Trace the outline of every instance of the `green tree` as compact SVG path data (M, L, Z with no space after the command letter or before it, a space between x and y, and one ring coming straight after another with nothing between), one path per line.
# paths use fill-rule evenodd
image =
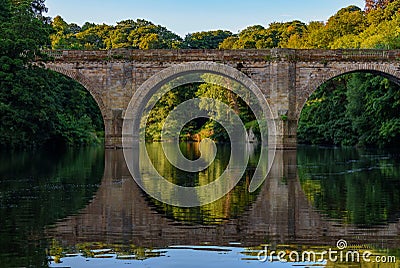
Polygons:
M326 28L324 23L322 22L310 22L308 26L306 28L305 32L303 36L303 42L302 40L303 46L300 48L326 48L328 45L329 41L328 36L326 33Z
M265 47L264 43L266 42L265 29L263 26L259 25L255 25L246 28L239 33L237 42L233 45L232 49L249 49L260 48Z
M360 46L362 48L392 49L400 48L400 35L399 28L400 18L400 14L396 14L389 19L385 19L376 25L372 25L365 30L364 32L359 35L359 39L362 40Z
M40 68L31 64L36 56L41 56L40 49L50 43L49 34L51 29L48 19L41 14L44 10L43 1L15 1L7 0L0 3L1 16L0 25L0 108L1 121L0 128L0 147L16 147L39 146L52 140L58 139L68 144L89 143L96 139L95 131L101 130L102 121L93 116L93 112L86 109L93 109L94 101L86 96L88 92L74 82L58 74Z
M290 47L288 43L292 38L292 43L295 38L301 38L306 29L306 24L297 20L289 22L283 23L274 23L270 24L269 28L267 28L267 34L272 41L272 44L269 45L269 47Z
M400 144L400 121L397 116L400 112L400 89L398 85L384 77L367 73L353 73L331 80L320 87L310 98L303 109L299 123L298 136L300 142L309 144L344 145L356 145L366 147L374 146L383 147L398 145Z
M366 19L362 10L355 6L350 6L340 10L333 16L329 19L327 23L327 27L332 35L336 37L341 37L350 34L358 34L362 32L366 27Z
M83 48L76 38L76 34L80 32L80 27L75 24L69 24L60 16L56 16L53 20L51 24L55 32L51 36L51 43L53 49L81 49Z
M400 111L400 94L399 87L389 80L380 76L369 74L358 74L352 76L347 93L349 102L347 106L347 115L353 123L353 130L357 133L359 145L368 146L372 145L383 146L395 145L399 144L399 134L397 126L398 120L397 118Z
M324 84L311 96L303 109L299 122L298 137L300 143L311 144L340 145L354 145L357 141L353 132L352 123L350 119L346 117L346 110L347 100L346 96L348 77L344 76L336 79L331 80Z
M19 65L21 60L25 63L31 60L40 53L40 48L49 44L49 33L51 29L47 23L47 21L44 17L40 15L41 10L36 9L36 5L33 6L37 1L32 2L28 0L22 0L15 3L8 0L2 1L3 19L0 25L0 46L1 48L0 53L1 61L13 62L14 64ZM5 64L4 68L8 69L9 64Z
M150 112L147 122L145 122L146 126L146 140L153 141L157 141L161 140L161 134L162 128L166 119L168 115L176 106L185 101L194 98L197 90L197 84L188 84L176 88L163 95ZM186 135L189 130L197 129L201 127L196 124L192 124L187 126L183 131L182 135ZM155 94L154 98L158 96Z
M238 40L239 38L236 36L231 36L227 38L223 40L224 41L220 43L219 48L222 49L233 49L233 48Z
M85 49L91 49L95 50L102 49L109 49L111 48L110 39L110 35L113 28L110 26L104 24L102 25L96 25L92 27L82 27L82 31L76 34L76 38L79 43L79 45L83 47Z
M185 38L182 44L182 48L197 49L214 49L219 48L219 45L227 38L231 37L232 33L228 31L217 30L217 31L200 32L188 34Z
M220 44L220 48L227 49L258 49L280 47L292 47L295 39L299 40L302 36L306 29L306 25L299 21L291 21L293 22L279 23L271 23L268 28L264 28L264 27L260 25L256 25L248 27L240 32L237 37L233 36L227 38ZM295 46L299 46L298 44Z
M159 25L155 25L149 21L143 20L138 19L137 21L131 20L127 20L118 22L110 36L111 42L111 48L133 48L137 49L162 48L177 48L183 40L179 36L173 33L164 27Z
M326 25L325 33L326 35L326 44L327 48L335 49L336 48L342 48L338 45L343 45L347 48L357 48L355 47L349 47L349 45L357 45L357 42L349 39L358 35L366 29L367 25L367 21L362 10L355 6L351 6L342 9L329 19ZM336 40L341 39L338 41Z

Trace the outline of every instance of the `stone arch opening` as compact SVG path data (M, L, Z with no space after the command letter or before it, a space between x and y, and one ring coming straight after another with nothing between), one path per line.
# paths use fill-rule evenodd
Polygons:
M104 120L110 117L109 110L108 112L101 96L99 89L90 81L85 77L79 73L69 70L63 68L55 65L47 64L46 67L48 69L64 75L78 82L79 83L89 92L96 102L99 108L102 115L103 119Z
M273 119L272 112L269 108L268 101L262 92L258 87L248 76L234 68L227 65L211 62L191 62L187 63L176 65L163 70L156 74L146 81L140 86L132 99L127 112L124 116L125 120L132 120L134 127L133 139L135 140L139 139L139 134L138 132L140 124L140 116L144 110L147 104L155 92L163 85L179 77L189 74L201 72L219 75L235 81L254 94L259 102L267 107L265 110L268 118L265 120L273 126L272 117Z
M308 101L318 89L326 83L343 76L354 74L369 74L387 79L391 82L395 84L400 88L400 71L392 64L388 64L384 62L378 63L340 63L340 68L334 69L326 68L325 70L322 68L309 73L310 82L301 87L303 96L298 95L296 116L299 124L303 109ZM322 157L314 152L310 152L310 155L315 157L315 163L329 163L329 169L333 169L333 167L337 161L341 163L346 162L339 158L340 153L338 152L342 149L333 148L332 159L324 161ZM398 226L399 222L398 215L398 210L390 213L387 220L389 228L394 226ZM336 185L332 185L333 180L325 183L327 184L326 189L340 189ZM356 184L352 186L361 192L360 184ZM309 179L314 183L319 182L319 178L315 179ZM356 161L353 155L348 160L353 163L352 161ZM314 148L301 148L297 151L301 149L314 150ZM335 182L338 183L340 181L336 175ZM320 154L326 157L326 151ZM326 174L322 171L319 171L319 174ZM309 159L303 163L310 163ZM331 128L336 128L336 126L331 125ZM310 186L310 192L312 192L312 186ZM327 194L321 194L321 196L327 196ZM328 215L328 213L324 211L324 215ZM354 171L348 170L349 174ZM323 150L331 150L329 149L323 148ZM316 170L315 165L312 170ZM318 148L315 151L322 150ZM299 159L297 160L301 167ZM351 180L347 178L346 182ZM331 218L330 220L335 220L335 218ZM310 202L310 206L312 206L311 201ZM350 187L348 184L346 187Z
M390 93L400 89L400 77L398 71L394 68L389 68L383 64L380 66L375 64L373 68L355 68L354 66L340 70L331 71L320 75L311 73L310 76L315 76L314 82L310 83L305 99L299 98L297 117L297 137L299 143L327 145L352 146L388 146L389 143L396 143L397 137L388 137L394 133L392 129L389 129L389 125L397 112L394 112L395 106L391 107L387 105L380 104L381 110L384 114L388 113L382 122L376 118L376 113L371 115L371 104L367 104L373 100L377 101L383 96L387 102L391 100L395 102L396 98L396 94ZM363 129L357 122L365 117L369 117L375 124L370 127L376 130L374 135L370 135L366 138L359 133ZM387 140L385 134L380 133L383 128L387 129ZM328 105L337 114L334 114L326 109ZM304 139L305 134L314 138ZM325 118L326 120L318 120L318 116ZM324 123L330 121L329 127ZM381 128L375 129L378 124ZM386 87L381 83L387 83ZM336 105L338 101L342 105ZM347 134L349 138L344 138Z
M346 66L344 66L341 68L329 70L328 72L324 72L319 69L310 73L309 76L312 81L300 90L303 92L302 96L298 96L297 102L296 117L298 121L300 119L300 115L307 101L315 91L325 83L340 76L353 73L369 73L377 75L384 77L397 84L400 85L400 70L393 65L381 64L377 63L371 64L357 63L353 63Z
M93 99L97 106L99 112L100 112L103 125L102 127L106 138L105 142L107 146L107 133L109 132L107 126L109 125L108 122L111 117L108 110L107 110L102 98L101 99L100 91L96 85L91 81L81 74L80 73L65 69L56 65L46 64L45 67L47 69L53 71L73 80L79 84L89 93L91 98Z

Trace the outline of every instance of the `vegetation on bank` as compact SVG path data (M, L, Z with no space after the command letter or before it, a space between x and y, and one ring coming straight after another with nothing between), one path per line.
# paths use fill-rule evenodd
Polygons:
M307 48L335 49L340 48L364 48L395 49L400 48L400 0L367 0L364 11L355 6L343 8L325 22L311 22L307 24L297 20L289 22L275 22L266 27L259 25L250 26L237 34L222 30L191 33L182 38L164 27L145 20L125 20L113 25L86 23L82 26L67 22L59 16L52 19L42 15L46 11L45 0L23 0L19 1L5 0L0 3L0 113L1 117L0 132L0 147L20 147L39 146L57 141L69 145L91 144L99 141L99 133L104 129L100 113L94 101L83 87L59 74L44 70L30 63L42 48L65 49L112 49L119 48L142 49L217 49ZM397 118L398 101L397 86L386 78L363 74L348 74L323 84L305 106L299 128L299 138L301 142L314 144L379 146L388 146L400 143L400 123ZM149 119L147 139L158 140L160 127L167 113L183 100L192 97L216 97L232 107L246 123L248 128L258 128L246 105L226 90L205 83L185 86L184 90L173 91L158 102ZM182 138L192 138L193 134L225 140L227 135L216 122L200 120L189 123L182 134Z
M12 1L6 0L0 2L0 113L1 117L0 130L0 147L7 148L19 148L36 147L51 143L71 145L80 145L91 144L100 142L101 132L103 128L103 121L97 105L88 92L76 82L59 74L31 64L36 55L40 55L40 48L50 43L49 37L51 32L50 19L41 15L46 9L44 5L44 0L34 0Z
M400 93L399 86L388 79L381 76L368 73L353 73L338 77L322 85L310 98L303 109L299 123L298 134L298 138L300 142L308 144L318 144L342 146L353 146L355 145L365 147L372 146L379 147L400 146Z

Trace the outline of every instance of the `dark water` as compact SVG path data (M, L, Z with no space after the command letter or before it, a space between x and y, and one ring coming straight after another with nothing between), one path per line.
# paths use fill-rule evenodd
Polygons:
M312 249L319 252L335 247L338 239L345 239L350 247L361 251L370 250L375 255L400 257L400 151L388 151L299 147L297 152L277 152L270 175L260 189L253 193L247 191L257 162L259 150L253 147L249 166L241 182L225 197L213 203L197 208L182 208L166 205L149 197L139 188L131 177L125 163L122 151L93 148L60 152L48 151L16 153L2 152L0 158L0 267L196 267L309 266L346 267L355 264L330 262L327 258L319 262L273 263L259 262L257 255L266 247L288 251L303 251ZM229 147L219 145L216 159L207 172L192 174L175 169L162 157L160 144L149 144L149 156L157 163L159 172L177 184L190 186L207 184L221 174L229 162ZM181 149L189 159L196 159L199 155L197 144L182 144ZM392 263L382 264L378 267L397 267ZM358 265L372 267L361 261Z

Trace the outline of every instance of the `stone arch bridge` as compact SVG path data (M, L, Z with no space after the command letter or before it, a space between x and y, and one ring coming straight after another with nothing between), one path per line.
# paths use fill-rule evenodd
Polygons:
M391 79L396 82L400 77L400 50L302 50L282 49L260 50L123 50L97 51L51 50L45 51L51 59L43 63L45 67L68 76L82 84L93 96L101 110L105 125L105 144L107 148L120 148L122 144L122 121L125 116L125 112L132 97L137 92L143 89L143 100L151 93L151 89L156 83L181 74L193 71L206 71L223 75L236 80L251 90L255 86L260 89L272 111L272 116L277 126L276 145L278 149L294 149L297 143L296 136L298 120L304 105L312 93L323 83L342 74L358 71L366 71L380 74Z

